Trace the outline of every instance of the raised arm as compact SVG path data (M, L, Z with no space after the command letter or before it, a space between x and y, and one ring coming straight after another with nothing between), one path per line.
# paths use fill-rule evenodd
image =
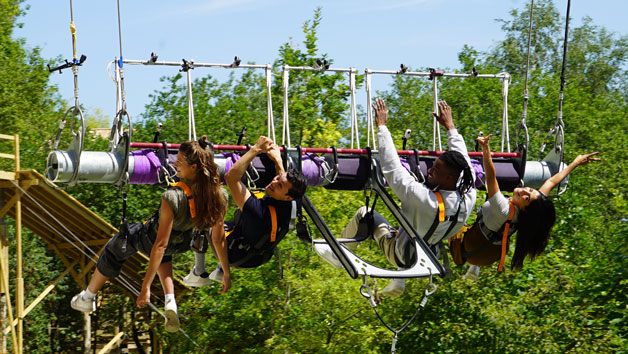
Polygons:
M546 195L547 195L561 182L577 167L581 165L584 165L592 161L601 161L601 159L592 157L600 153L598 152L593 152L593 153L581 155L578 155L567 167L550 178L539 188L539 191Z
M432 112L433 116L436 118L440 125L444 127L447 131L448 141L448 147L450 150L460 152L463 156L467 164L471 169L473 179L475 179L475 172L472 167L467 148L463 138L457 131L454 124L451 107L443 100L438 103L439 109L439 114Z
M274 141L264 136L260 136L254 146L248 151L237 161L234 164L224 176L226 183L230 190L236 205L242 210L246 201L251 195L248 189L242 184L241 179L249 165L258 154L269 150Z
M408 203L414 205L419 205L430 202L430 191L424 184L417 182L413 176L402 166L391 135L386 126L388 118L388 111L383 100L377 98L372 105L375 115L375 122L378 128L377 134L379 147L378 152L380 160L382 172L393 191L402 203Z
M168 244L169 239L173 224L174 214L170 206L166 201L162 199L159 220L159 225L155 242L151 250L149 262L141 287L141 291L136 301L137 307L142 307L150 302L150 287L154 279L156 273L160 265L166 248Z
M485 137L479 137L475 140L477 140L482 149L483 157L483 164L486 182L485 182L487 190L488 198L490 198L496 194L500 191L499 186L497 181L495 168L492 160L489 141L492 135L490 134Z

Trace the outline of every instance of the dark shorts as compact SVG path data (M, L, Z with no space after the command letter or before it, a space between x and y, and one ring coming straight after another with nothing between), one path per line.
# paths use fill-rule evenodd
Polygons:
M491 244L487 246L482 250L473 254L474 251L484 246L488 241L486 237L483 233L477 221L473 226L466 231L461 237L453 237L449 245L452 258L457 265L461 265L467 262L470 264L478 266L487 266L499 260L501 256L501 245L497 245Z
M119 233L115 235L109 240L99 258L96 265L100 273L109 278L114 278L119 275L123 264L126 260L138 252L150 257L150 253L154 243L148 235L149 227L141 223L134 223L129 226L129 233L126 239L126 251L123 251L124 238L120 237ZM172 255L164 255L161 262L162 263L172 262Z

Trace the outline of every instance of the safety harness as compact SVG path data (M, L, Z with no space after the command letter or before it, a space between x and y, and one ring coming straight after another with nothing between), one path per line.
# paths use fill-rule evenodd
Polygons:
M279 227L276 208L271 205L267 205L270 214L271 222L271 230L259 239L255 244L251 244L245 256L238 260L230 261L230 265L234 267L256 267L265 263L272 258L277 245L285 236L291 228L290 226L286 227ZM238 226L240 222L240 212L238 208L234 217L233 227L229 227L224 231L227 239ZM292 201L292 219L296 218L296 201ZM253 192L253 196L259 199L263 199L265 193L261 192ZM258 257L258 261L254 263L249 263L254 257ZM233 244L232 242L228 242L230 248ZM295 224L291 219L290 225Z
M451 223L449 227L443 235L443 238L447 236L455 226L459 215L460 209L462 202L462 197L458 205L457 212L453 215L445 216L445 208L443 198L439 190L432 193L434 193L438 201L438 211L432 224L430 228L424 236L423 239L427 242L431 237L436 230L436 229L441 222L450 221Z
M496 242L501 238L501 253L498 271L503 271L503 266L505 259L509 237L511 233L510 228L514 216L515 208L513 203L509 200L509 216L505 223L500 230L496 231L489 230L484 224L482 219L482 215L480 212L477 222L480 227L482 232L487 238L486 242L481 246L470 252L466 252L464 245L464 239L463 237L461 247L463 262L472 257L481 253Z
M169 186L172 187L177 187L183 190L185 194L188 201L189 208L191 217L194 218L196 217L196 208L194 200L194 197L190 188L186 183L182 181L177 181L179 182L170 183Z

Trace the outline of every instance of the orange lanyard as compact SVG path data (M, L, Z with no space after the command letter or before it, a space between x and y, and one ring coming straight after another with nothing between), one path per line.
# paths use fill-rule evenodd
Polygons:
M515 209L513 203L509 199L509 216L507 220L504 228L504 232L502 238L502 247L500 260L498 268L498 271L503 271L503 266L507 249L508 238L509 228L512 220L514 216L514 213Z

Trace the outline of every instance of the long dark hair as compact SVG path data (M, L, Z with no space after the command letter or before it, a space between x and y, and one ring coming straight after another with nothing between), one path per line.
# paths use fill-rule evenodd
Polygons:
M539 197L531 202L525 209L520 210L518 218L518 234L516 240L515 251L511 263L511 269L518 269L522 268L525 257L529 256L531 261L543 252L547 246L551 230L556 220L555 206L551 199L542 193L540 193Z
M462 195L469 191L474 185L473 176L470 165L465 158L461 153L457 151L453 151L449 150L444 153L439 157L451 170L459 175L463 171L462 182L457 187L457 191Z
M197 141L189 141L181 144L179 151L185 156L187 164L197 164L196 180L192 188L196 210L196 217L192 220L196 229L203 230L211 228L223 215L225 207L225 201L220 190L221 186L218 171L218 167L214 161L214 157L213 153L209 148L209 140L206 135Z

